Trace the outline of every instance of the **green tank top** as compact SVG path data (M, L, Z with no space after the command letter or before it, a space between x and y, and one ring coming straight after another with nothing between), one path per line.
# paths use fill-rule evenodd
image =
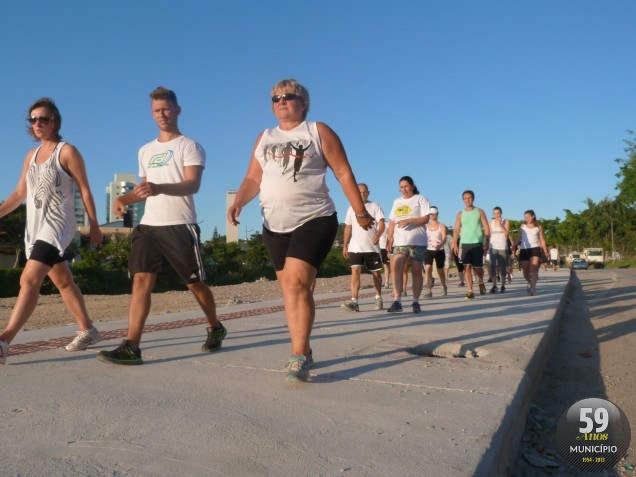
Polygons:
M469 212L462 209L461 222L461 238L460 240L462 244L475 244L483 242L483 231L481 225L481 220L478 207Z

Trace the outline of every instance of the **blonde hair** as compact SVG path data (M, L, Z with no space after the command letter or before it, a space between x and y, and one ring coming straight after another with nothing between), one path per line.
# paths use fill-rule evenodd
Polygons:
M275 95L277 91L285 90L289 89L300 97L305 107L304 118L306 116L310 108L310 99L308 91L304 86L299 83L294 79L285 79L276 83L272 89L271 94Z

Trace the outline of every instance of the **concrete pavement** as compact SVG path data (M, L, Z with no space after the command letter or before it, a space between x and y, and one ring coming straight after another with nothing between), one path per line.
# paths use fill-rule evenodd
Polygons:
M312 342L316 364L310 383L286 384L283 371L290 348L281 300L219 308L229 332L221 352L206 354L199 352L206 333L200 312L163 315L147 320L154 331L145 334L142 344L144 366L127 367L105 364L94 359L97 351L114 347L126 326L125 322L102 322L98 328L113 338L83 352L69 353L61 349L37 350L67 342L74 332L72 327L20 332L11 348L24 354L9 357L8 365L0 368L0 476L431 476L506 475L515 458L517 445L524 430L527 407L557 331L559 311L567 296L569 270L542 272L536 297L528 297L519 275L505 294L485 295L470 301L464 299L465 289L450 283L448 297L440 297L436 286L433 299L421 299L423 314L410 314L410 297L404 298L405 312L397 315L373 310L374 300L370 293L360 301L360 313L347 313L338 308L349 292L317 296L318 309Z

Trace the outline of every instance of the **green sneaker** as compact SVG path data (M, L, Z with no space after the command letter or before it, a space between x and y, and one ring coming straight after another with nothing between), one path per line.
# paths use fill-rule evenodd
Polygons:
M289 365L287 367L287 373L286 382L293 382L302 381L304 382L308 380L310 376L308 363L307 358L303 355L290 355Z
M202 346L201 350L204 352L212 352L217 351L221 348L223 340L227 334L227 330L221 323L219 328L214 328L208 327L207 330L208 335L206 342Z
M307 365L309 369L313 368L314 364L313 355L313 351L311 348L307 356ZM287 371L289 364L290 363L288 363L284 365L284 370Z
M122 365L140 365L144 363L141 356L141 351L139 348L135 350L130 347L127 340L123 340L120 346L111 351L102 350L97 355L97 359L104 362Z

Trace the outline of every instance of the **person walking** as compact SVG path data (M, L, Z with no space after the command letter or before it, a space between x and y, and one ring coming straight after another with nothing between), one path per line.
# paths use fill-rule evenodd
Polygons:
M64 348L68 351L83 350L103 339L89 318L82 293L74 281L68 262L69 257L65 252L73 240L76 229L73 185L77 187L88 216L90 241L94 247L102 243L102 234L99 228L94 201L88 182L84 160L78 149L63 140L60 133L62 117L54 101L49 98L40 98L29 107L27 120L29 124L28 132L40 145L27 153L17 187L0 206L0 218L14 211L26 198L27 218L25 233L25 250L27 261L20 278L20 291L6 327L0 334L0 364L6 364L10 344L35 310L43 280L47 275L59 291L63 302L80 328L74 340Z
M524 223L521 225L514 244L515 248L520 247L519 261L524 277L527 282L527 293L532 296L536 296L536 286L542 253L547 256L547 249L542 226L537 222L535 214L533 210L528 210L524 212Z
M387 235L388 229L385 219L385 224L384 231L381 236L379 241L381 257L384 270L384 278L383 287L389 289L391 286L390 261L389 256L387 249Z
M473 268L479 282L479 290L481 295L486 294L486 288L484 282L484 273L483 268L484 252L488 249L490 233L487 219L483 210L474 206L474 192L470 190L465 190L462 195L465 208L457 214L453 235L453 243L455 247L455 251L459 256L458 238L461 237L460 243L461 249L461 260L465 269L465 279L468 290L465 299L474 299L473 286Z
M361 196L342 143L336 133L324 123L305 120L311 105L308 90L294 79L285 79L274 85L271 94L272 111L278 122L278 126L264 131L257 137L246 174L227 213L227 220L234 225L239 225L238 218L244 206L260 193L260 202L263 219L263 242L271 258L284 299L286 317L292 344L286 378L287 382L306 381L310 378L309 368L314 364L310 341L315 315L315 304L311 290L318 270L331 249L338 227L335 205L328 192L326 177L327 167L331 168L343 191L354 211L357 224L365 231L373 226L374 220L369 214ZM280 150L290 143L304 151L294 179L269 151Z
M445 225L438 221L438 208L434 206L430 208L430 217L429 221L426 225L427 247L424 258L424 262L426 279L425 281L427 290L424 296L428 298L432 297L432 291L434 282L433 273L433 261L435 263L442 288L441 296L446 296L447 292L445 266L446 257L444 247L446 243L447 233L447 229Z
M412 288L413 298L412 307L413 313L421 313L421 308L419 302L420 295L423 287L423 268L422 264L427 244L425 226L429 222L430 212L430 205L426 197L420 194L411 176L403 176L399 181L399 188L402 196L394 200L391 210L387 244L392 256L391 260L393 281L393 292L394 300L387 312L393 313L403 311L401 300L404 280L403 273L410 258L412 274Z
M140 183L131 191L114 199L113 210L120 217L129 212L126 208L135 203L145 201L145 211L140 224L133 230L131 250L128 267L133 283L128 316L128 330L127 337L120 346L111 351L101 350L96 357L101 361L121 365L142 365L143 361L140 346L144 326L151 308L151 296L158 274L171 267L186 284L197 300L208 321L207 338L201 349L205 352L213 352L219 350L227 333L226 328L218 321L213 293L205 283L205 274L201 257L199 229L193 196L198 192L206 162L205 150L198 143L181 133L178 124L181 109L174 91L159 86L150 95L152 116L159 130L158 137L140 148L138 156Z
M374 226L366 230L359 226L355 218L355 213L352 207L348 208L345 220L343 255L350 263L352 272L351 283L351 301L342 304L341 308L346 311L359 312L359 305L358 300L362 267L365 266L372 274L375 293L375 310L383 310L382 289L382 262L379 241L385 229L384 216L379 204L368 200L370 192L366 184L360 183L358 187L366 209L375 222Z
M553 271L557 271L559 267L559 254L558 245L554 244L552 247L549 251L550 260L553 270Z
M492 294L497 293L498 289L497 284L499 278L501 282L500 292L505 294L505 283L507 271L509 240L509 222L502 218L502 209L496 206L493 210L493 218L490 223L490 230L491 234L489 255L490 259L490 274L493 285L490 291Z

